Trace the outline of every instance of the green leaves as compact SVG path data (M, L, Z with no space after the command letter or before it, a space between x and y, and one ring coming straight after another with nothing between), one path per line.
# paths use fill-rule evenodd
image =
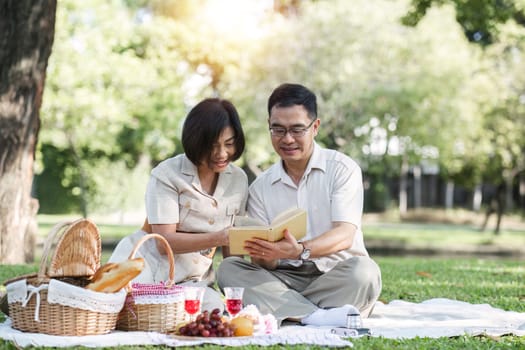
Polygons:
M417 18L417 26L407 27L400 21L410 9L405 1L373 0L302 2L282 14L269 8L247 11L244 4L228 10L211 1L115 1L91 0L84 2L65 0L59 3L55 42L49 66L42 111L41 142L63 150L73 150L92 164L107 161L123 162L129 170L143 161L152 164L182 151L179 140L182 120L190 107L203 97L218 96L230 99L239 110L248 142L245 154L238 163L257 173L276 160L267 130L266 100L274 87L285 81L300 82L312 88L318 95L321 126L317 142L351 155L376 179L399 175L402 157L411 165L429 164L440 169L442 176L472 187L480 182L486 171L515 173L524 162L525 121L523 51L524 27L511 23L499 24L495 42L484 50L467 42L453 6L430 6L431 2L413 1L425 15ZM437 1L444 5L452 1Z
M177 67L176 52L166 51L160 42L164 36L158 36L159 28L137 22L121 3L91 0L86 2L64 1L58 5L55 45L49 64L45 94L41 112L42 124L40 142L51 146L48 150L57 149L56 153L48 155L44 167L63 166L57 182L62 183L63 196L68 197L68 193L90 204L87 210L98 208L104 203L114 208L120 207L109 202L126 202L126 198L135 198L124 191L113 190L132 185L125 180L133 178L132 173L126 174L126 168L136 168L142 159L147 159L145 166L173 155L178 150L179 125L185 113L184 100L181 96L181 77ZM61 152L66 150L75 155L72 162L60 162ZM108 176L112 168L120 169L121 175ZM38 179L45 184L54 180L44 176ZM41 199L45 211L47 198ZM44 168L42 175L51 173ZM145 175L150 170L141 168Z
M402 20L405 25L416 26L433 6L454 5L457 20L461 25L466 36L470 41L479 43L482 45L490 45L496 41L499 33L500 26L509 20L513 19L523 25L525 14L525 6L522 0L474 1L442 0L411 0L411 6L408 12L403 16Z

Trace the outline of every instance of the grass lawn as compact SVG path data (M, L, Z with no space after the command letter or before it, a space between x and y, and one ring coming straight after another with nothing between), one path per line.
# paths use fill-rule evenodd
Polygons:
M385 257L377 259L382 271L383 279L383 290L380 298L384 303L397 299L418 302L431 298L442 297L461 300L473 303L487 303L495 307L521 312L525 312L525 267L522 261L499 259L458 259ZM435 339L423 338L404 340L393 340L381 338L364 338L353 340L356 349L510 349L525 349L525 337L517 337L507 336L499 338L462 336L454 338L441 338ZM0 270L0 280L37 270L37 266L2 266ZM287 349L320 349L323 347L301 346L288 346ZM4 341L0 341L0 349L14 349L16 348ZM204 349L220 349L220 346L205 346ZM284 349L280 346L273 346L269 349ZM137 347L122 347L119 349L132 349ZM155 347L161 349L166 347Z
M430 216L411 218L411 222L403 222L387 217L373 218L365 216L363 223L363 230L366 244L371 252L378 247L380 252L390 255L395 254L397 249L418 249L422 251L429 248L443 252L450 248L459 249L465 248L466 251L489 249L496 250L500 249L511 250L521 247L525 247L525 221L518 217L504 218L501 232L498 236L493 234L491 225L493 220L489 222L486 232L480 232L479 228L482 218L481 214L466 217L465 213L457 211L453 214L434 211L434 216ZM140 228L141 224L123 224L109 223L103 220L94 220L98 227L103 241L115 242ZM39 242L43 242L53 226L57 223L66 220L73 220L79 218L68 216L39 215L38 219L39 229ZM107 261L111 251L103 251L102 262ZM37 261L40 260L40 249L36 251ZM425 222L416 220L427 220Z
M398 243L422 248L426 247L475 246L491 246L505 248L511 248L516 245L525 246L525 227L523 230L509 229L503 230L497 236L490 230L481 232L477 226L469 225L459 225L443 223L395 223L379 224L365 223L363 228L365 236L365 240Z
M490 220L486 231L480 233L480 228L483 218L483 214L466 213L461 211L447 212L432 210L433 216L425 212L408 216L406 221L402 222L388 214L378 217L372 214L366 215L363 220L363 230L365 237L365 241L374 241L410 245L416 247L445 247L453 245L486 246L498 246L502 247L525 246L525 219L514 216L505 216L502 222L502 227L500 235L494 235L492 231L495 217ZM134 232L140 227L142 223L126 224L119 224L95 218L95 222L99 228L102 239L114 241ZM48 233L55 224L64 220L73 220L79 218L70 216L39 215L38 220L40 240L44 240Z
M382 257L374 256L382 270L383 288L380 300L386 303L398 299L415 302L441 297L460 300L472 303L486 303L499 308L521 312L525 312L525 262L520 259L513 259L429 257L402 257L394 256ZM365 239L404 240L409 241L413 244L478 244L481 235L491 236L491 233L480 233L470 225L444 224L433 223L424 225L395 223L384 225L375 223L365 226ZM377 337L352 340L356 349L525 349L525 337L480 337L460 336L453 338L420 338L405 340L392 340ZM38 270L38 265L9 266L0 264L0 282L12 277ZM524 243L525 231L515 230L505 230L495 240L510 240L504 244L518 245ZM137 226L99 225L103 238L112 231L115 237L133 232ZM321 349L325 347L308 346L271 346L270 349ZM0 340L0 349L16 349L14 345ZM209 349L222 349L218 346L205 345L198 348ZM44 236L53 222L47 227L42 227ZM142 348L168 349L161 346L155 347L150 346ZM133 349L138 347L119 347L124 350ZM253 346L245 348L254 349L261 347ZM5 319L0 314L0 323Z

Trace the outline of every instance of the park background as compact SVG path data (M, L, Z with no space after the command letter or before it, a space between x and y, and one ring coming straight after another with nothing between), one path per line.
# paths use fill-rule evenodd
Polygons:
M430 7L423 16L417 2L399 1L183 1L90 1L84 2L58 1L55 39L49 65L41 113L42 125L37 153L33 193L40 203L39 214L75 213L102 222L139 225L145 215L142 202L150 169L165 158L183 152L180 140L182 122L189 109L202 98L212 96L228 98L238 107L247 138L246 151L238 163L249 174L250 180L276 160L267 129L266 100L273 88L284 81L299 82L311 87L319 97L320 133L316 140L324 146L340 150L355 159L363 168L365 191L365 236L373 253L406 253L408 241L419 240L409 251L430 252L429 246L441 245L451 250L521 256L516 244L525 243L523 217L525 210L525 114L524 23L512 19L524 9L515 3L516 12L492 2L471 2L461 7L455 1ZM452 235L426 234L406 228L382 237L374 228L377 223L406 221L467 224L474 233L486 225L488 231L501 232L495 213L486 223L488 210L507 212L501 228L512 238L477 234L466 241L475 247L450 242Z
M145 217L143 199L150 170L162 160L182 152L180 133L185 114L202 98L214 96L230 99L239 109L247 139L246 151L237 163L248 173L250 181L277 159L268 134L266 103L269 93L281 82L299 82L312 88L319 98L320 133L316 139L323 146L340 150L356 160L363 169L365 194L364 223L413 222L467 224L472 231L493 230L497 235L476 234L471 240L478 244L474 251L492 245L515 254L523 235L525 204L525 71L523 63L525 24L524 1L463 1L377 0L372 1L212 0L91 0L82 2L59 0L56 8L34 5L55 20L52 46L43 87L36 146L30 188L33 199L28 206L37 214L35 238L19 240L12 213L25 211L10 200L10 189L21 185L4 179L21 174L3 169L0 210L6 221L1 226L6 261L10 240L25 244L25 261L34 259L32 244L41 244L49 223L65 216L95 218L97 223L130 225L112 237L113 241L137 228ZM20 124L2 114L1 163L9 158L10 132L20 133ZM414 239L447 243L446 235L427 235L398 228L407 237L396 237L403 242ZM376 249L392 247L392 238L374 236L373 227L364 235ZM13 42L13 57L19 43ZM6 49L1 57L10 57ZM501 226L498 219L505 213Z
M218 96L232 100L239 110L248 141L246 151L238 162L252 178L276 160L267 131L266 100L273 88L283 81L300 82L312 88L319 97L319 113L322 123L317 141L324 146L340 150L355 159L363 168L365 185L365 212L397 211L401 214L416 208L465 208L478 213L488 206L498 186L503 185L506 212L523 214L525 207L525 77L523 58L525 27L511 19L493 24L507 9L491 2L470 2L472 8L454 8L451 2L431 7L415 26L408 26L412 7L408 1L229 1L185 0L58 1L54 44L49 61L41 111L41 127L36 155L33 194L39 201L41 214L80 213L83 217L103 213L140 213L149 170L163 159L182 152L180 140L181 124L188 110L203 97ZM487 15L488 28L479 28L476 34L455 20L469 14Z
M364 235L367 246L382 269L384 288L380 299L384 302L401 299L417 302L440 296L524 312L525 182L525 71L523 61L525 44L525 4L524 0L472 1L446 0L254 0L58 0L56 11L42 17L55 19L52 49L47 66L41 107L37 112L40 124L32 169L31 196L36 199L36 247L40 247L54 223L84 216L93 219L99 226L107 254L119 238L136 230L144 218L143 198L150 169L164 159L182 152L180 140L181 124L188 110L199 100L210 95L230 99L239 110L247 138L247 150L238 162L252 179L276 160L267 131L266 101L273 88L284 81L299 82L312 88L319 98L319 115L322 121L317 143L342 151L356 160L363 168L365 191ZM458 337L401 341L378 339L355 340L356 348L524 348L523 338ZM6 165L8 146L22 127L4 113L5 99L0 101L0 165ZM0 265L0 281L38 270L38 249L26 252L26 265ZM25 7L44 11L53 1L6 0L0 3L1 11ZM494 235L495 217L490 218L486 232L481 232L487 209L505 210L499 233ZM0 175L0 215L18 210L6 197L5 174ZM2 64L23 42L10 47L0 45ZM20 18L13 15L0 24L20 29ZM2 250L13 236L1 223ZM11 85L17 80L0 80L0 96ZM4 341L0 347L11 348Z

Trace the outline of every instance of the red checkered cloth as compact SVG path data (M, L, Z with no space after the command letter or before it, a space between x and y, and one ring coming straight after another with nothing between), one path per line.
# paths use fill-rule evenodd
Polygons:
M170 287L166 286L165 282L161 281L160 283L154 284L132 283L132 288L131 293L134 298L144 296L150 296L155 295L157 296L174 295L180 294L181 296L183 295L184 287L177 285L173 285Z

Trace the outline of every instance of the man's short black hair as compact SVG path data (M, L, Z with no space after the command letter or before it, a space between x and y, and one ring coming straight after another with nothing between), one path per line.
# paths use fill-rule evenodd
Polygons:
M228 100L216 98L207 98L200 102L190 110L184 122L182 133L182 145L185 153L188 158L193 164L198 165L205 159L208 159L213 148L213 144L217 141L222 131L228 126L232 127L235 137L235 152L231 160L234 161L240 158L245 148L245 139L239 116L237 111L233 104Z
M296 105L302 105L307 111L308 115L311 120L315 120L317 117L317 106L316 95L310 90L304 86L299 84L285 83L277 87L270 96L268 102L268 115L271 116L271 109L274 107L290 107Z

